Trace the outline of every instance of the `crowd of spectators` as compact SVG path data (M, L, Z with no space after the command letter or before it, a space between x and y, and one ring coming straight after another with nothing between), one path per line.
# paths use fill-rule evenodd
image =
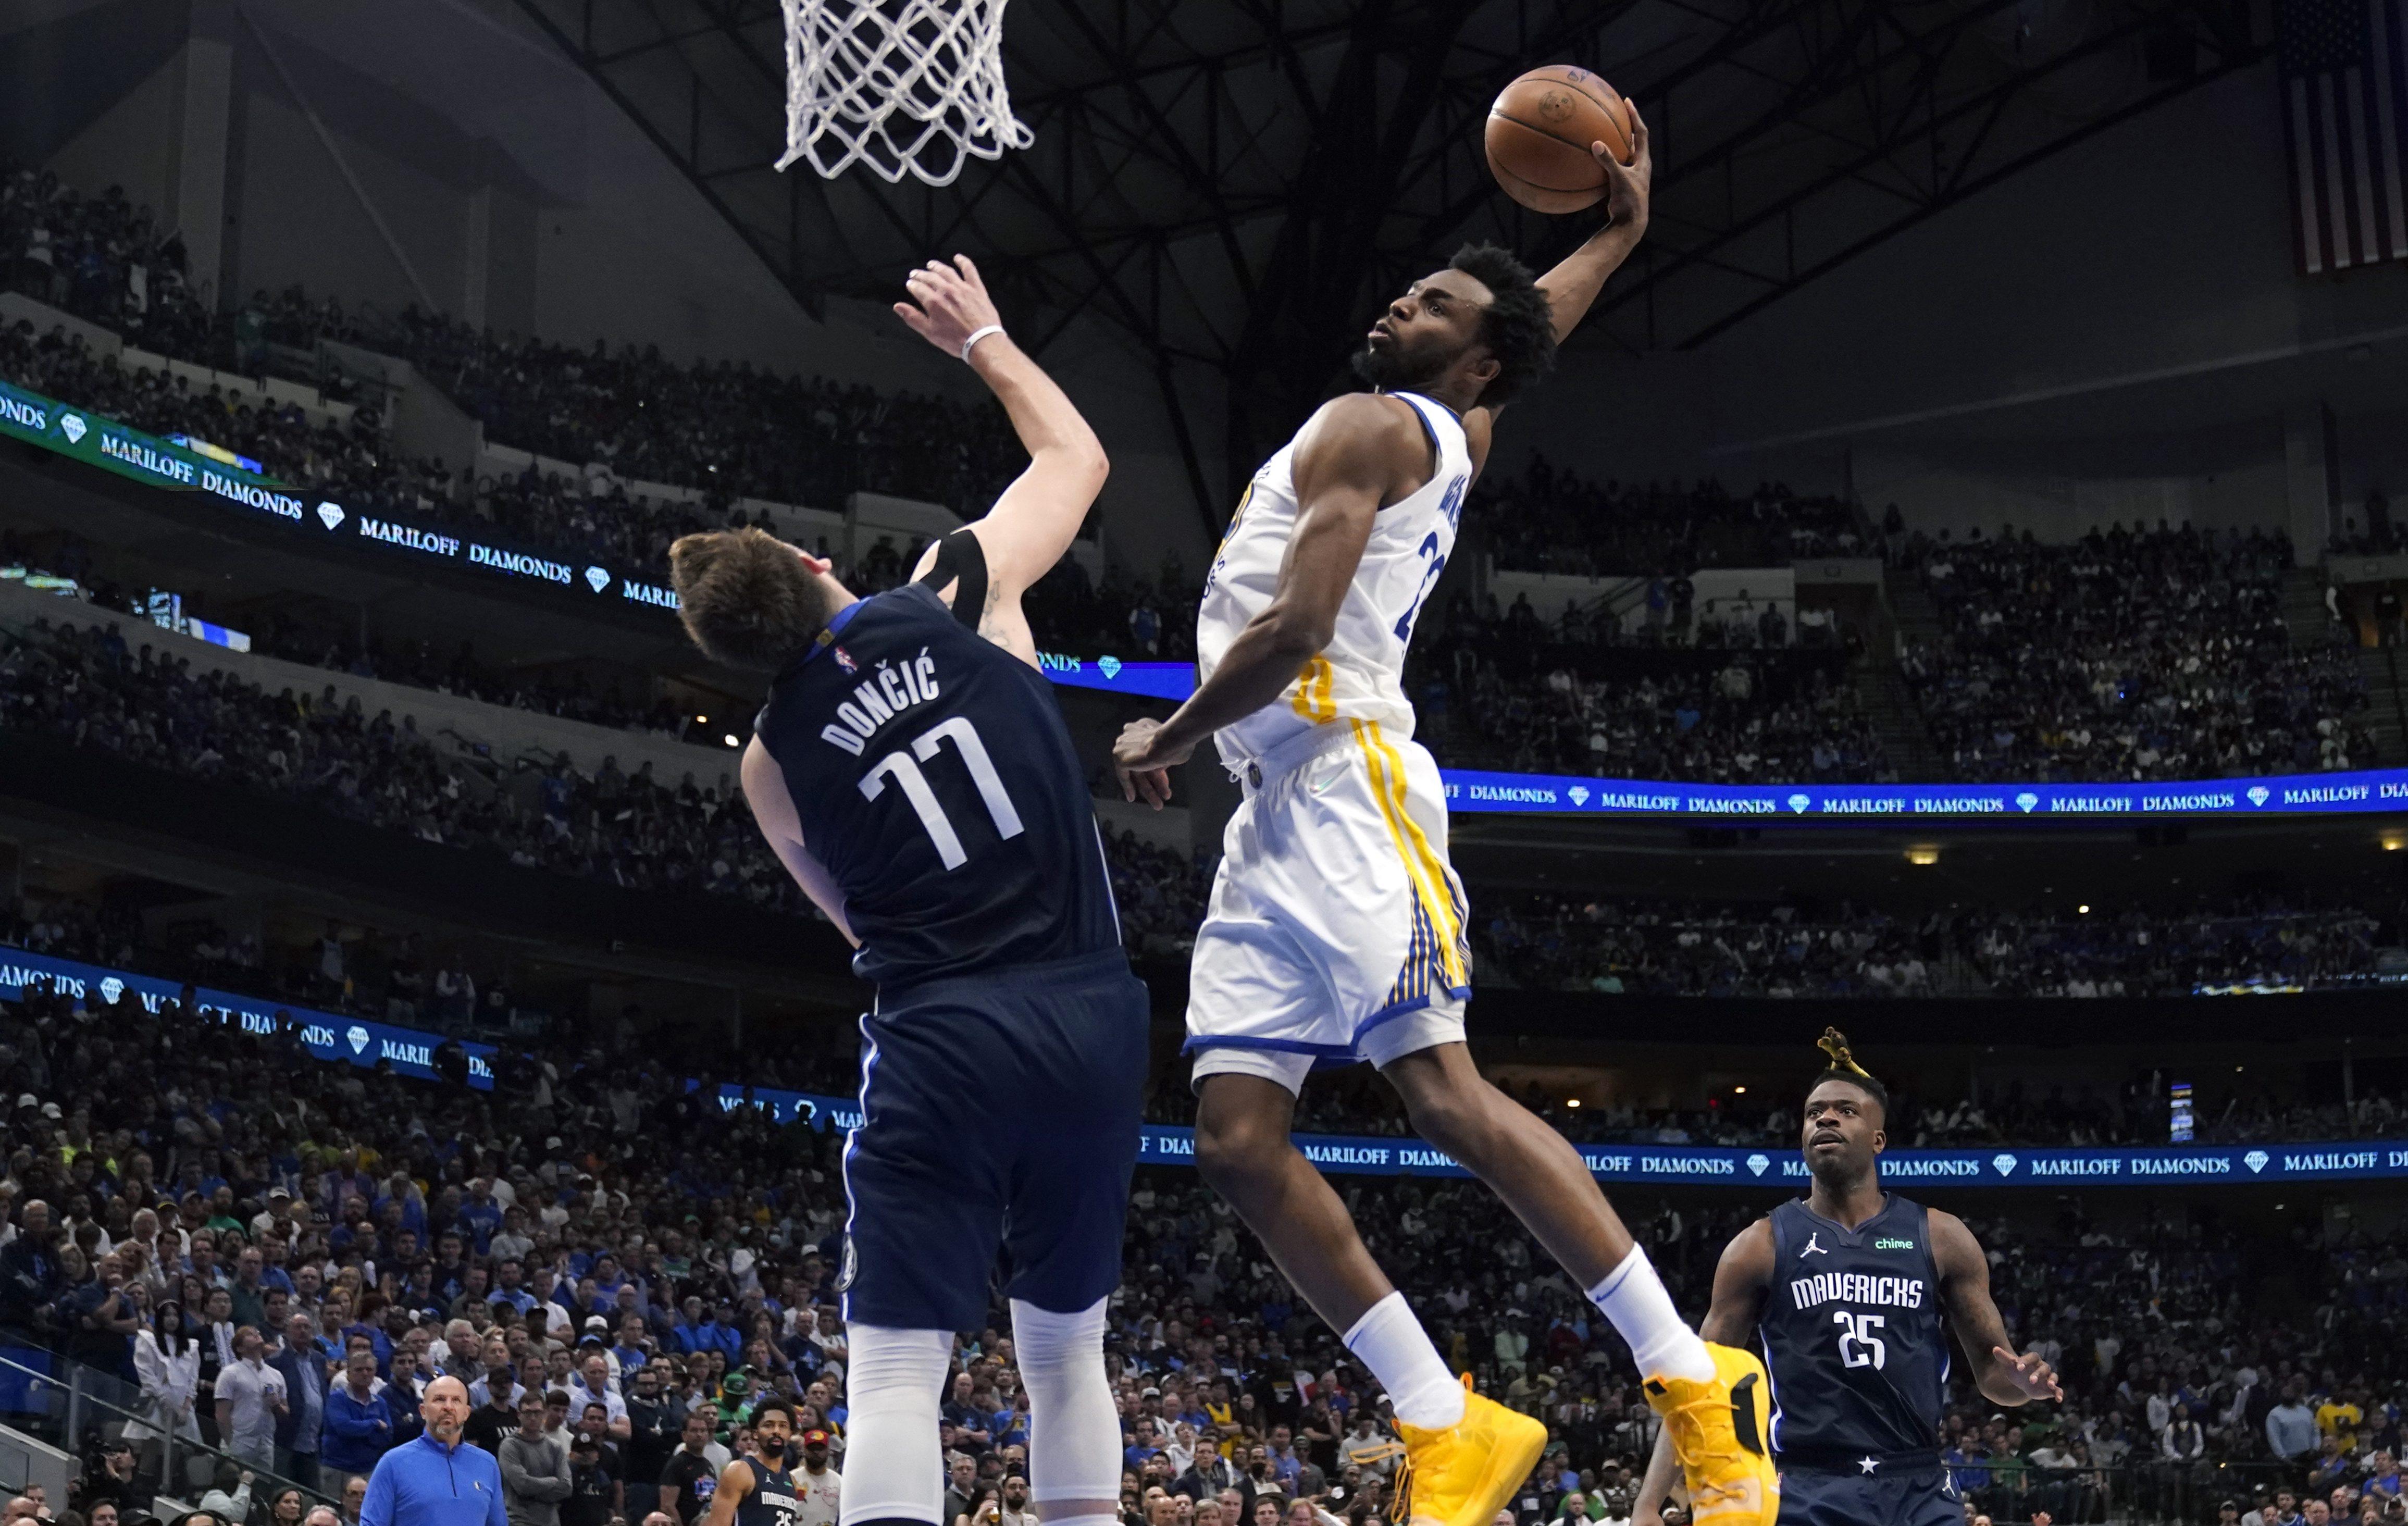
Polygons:
M1571 660L1512 678L1498 659L1454 662L1451 672L1464 676L1459 691L1442 669L1424 682L1417 696L1424 739L1446 764L1539 772L1569 772L1595 777L1742 785L1777 783L1867 783L1893 777L1881 741L1844 671L1830 665L1735 655L1705 662L1585 676Z
M1690 484L1594 482L1535 453L1518 473L1487 472L1467 499L1464 521L1501 569L1594 577L1678 577L1709 567L1786 566L1802 556L1870 554L1853 508L1842 499L1799 495L1782 483L1761 483L1746 496L1735 496L1711 479Z
M148 350L210 365L217 349L218 322L187 285L187 255L179 235L161 232L150 209L133 204L118 185L91 197L64 183L54 172L20 166L0 155L0 290L14 290L116 331L128 342Z
M2028 533L1909 540L1903 554L1904 574L1921 577L1942 618L1942 640L1907 644L1900 665L1955 779L2174 780L2372 767L2375 746L2362 721L2366 691L2348 646L2318 646L2295 653L2284 617L2280 580L2292 560L2287 540L2276 535L2164 527L2127 529L2119 524L2070 545L2041 545Z
M222 672L194 674L189 661L153 650L136 627L39 621L0 656L0 726L108 750L153 767L290 795L321 809L438 844L498 852L513 863L652 891L706 891L798 914L819 915L767 848L731 777L656 779L650 762L628 773L609 757L590 775L565 761L496 760L419 732L413 716L368 715L355 698L288 689L274 694ZM1191 935L1197 919L1199 871L1115 834L1125 937L1141 948L1150 937Z
M415 1398L437 1373L472 1384L472 1442L499 1450L520 1436L518 1492L528 1478L566 1478L595 1526L665 1511L680 1526L700 1514L695 1480L751 1444L750 1407L769 1393L796 1403L830 1514L841 1497L847 1345L834 1301L843 1210L834 1136L708 1104L675 1074L591 1034L527 1057L493 1093L311 1060L290 1035L255 1035L179 1011L96 1015L36 986L0 1014L0 1095L4 1095L0 1325L117 1378L136 1419L64 1439L90 1458L70 1504L89 1523L105 1503L127 1520L147 1509L167 1436L230 1453L214 1508L233 1526L279 1520L288 1478L339 1500L383 1450L413 1434ZM2110 1504L2282 1490L2394 1494L2402 1360L2385 1332L2408 1297L2408 1265L2396 1240L2312 1221L2270 1239L2167 1207L2093 1225L2071 1200L1976 1224L2007 1329L2065 1375L2067 1401L1999 1416L1958 1383L1938 1447L1976 1505L2001 1519L2104 1520ZM1384 1505L1399 1452L1377 1388L1294 1295L1248 1231L1187 1172L1148 1167L1139 1176L1107 1350L1128 1447L1125 1526L1281 1519L1299 1500L1362 1526ZM1374 1254L1415 1297L1442 1353L1494 1395L1548 1422L1549 1453L1511 1506L1518 1526L1624 1519L1654 1432L1626 1350L1491 1193L1470 1183L1340 1177ZM1027 1409L1001 1320L961 1336L941 1422L955 1526L1025 1511ZM1683 1308L1701 1308L1720 1248L1764 1202L1699 1205L1623 1191L1621 1206Z
M1793 901L1703 906L1621 900L1547 891L1489 891L1476 901L1474 925L1482 984L1616 994L1858 999L1890 996L2165 997L2239 989L2265 991L2362 986L2386 974L2408 979L2408 907L2386 913L2259 894L2186 908L2050 911L1950 905L1909 918L1847 903L1808 907Z
M307 350L326 339L342 340L409 360L484 425L487 440L575 463L600 463L621 477L791 504L835 507L862 487L943 504L968 516L982 512L1026 461L1000 407L781 374L742 363L680 364L652 347L572 347L518 336L501 337L413 306L395 317L290 290L254 294L236 317L256 322L267 341Z
M213 311L189 290L181 238L159 233L152 214L116 187L87 196L56 176L0 160L0 288L19 291L117 332L131 345L175 359L253 376L264 373L275 347L311 352L322 339L345 340L411 361L484 425L489 441L580 464L600 463L618 476L707 491L722 508L740 497L830 508L863 487L981 512L1025 461L1000 408L777 374L743 364L678 365L653 347L580 348L488 334L457 320L412 308L396 316L311 297L296 287ZM77 405L106 410L102 400L68 393Z

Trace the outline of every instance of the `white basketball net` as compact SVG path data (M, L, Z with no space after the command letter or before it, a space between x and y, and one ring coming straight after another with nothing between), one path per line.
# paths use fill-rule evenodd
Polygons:
M781 0L786 26L788 76L788 147L777 168L805 158L823 177L833 178L858 162L892 184L909 174L931 185L951 184L970 155L995 161L1006 148L1027 148L1034 135L1011 111L1002 64L1002 22L1006 0Z

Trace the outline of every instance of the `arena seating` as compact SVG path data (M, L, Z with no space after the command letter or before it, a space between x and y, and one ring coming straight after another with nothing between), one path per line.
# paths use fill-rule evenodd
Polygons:
M2043 546L2024 536L1909 540L1902 566L1921 578L1943 616L1944 639L1910 648L1901 664L1954 776L1970 779L2189 779L2369 766L2375 749L2359 718L2366 694L2347 648L2321 646L2296 653L2283 619L2278 583L2291 553L2280 537L2115 527L2069 546Z
M617 1034L580 1030L502 1066L494 1094L316 1063L294 1044L165 1012L97 1026L38 988L0 1014L0 1088L19 1097L8 1116L10 1243L0 1247L0 1326L133 1391L133 1337L107 1327L109 1286L139 1287L143 1318L165 1296L248 1323L309 1312L330 1350L362 1341L402 1399L437 1370L557 1388L587 1353L620 1366L669 1363L666 1405L716 1404L724 1434L759 1391L792 1393L843 1446L845 1340L831 1303L842 1212L833 1135L707 1105ZM2193 1519L2217 1493L2393 1487L2403 1362L2383 1329L2397 1318L2408 1274L2395 1243L2303 1231L2286 1245L2172 1217L2096 1226L2071 1210L2049 1232L1977 1220L2008 1327L2066 1374L2068 1402L2000 1416L1960 1392L1947 1424L1948 1461L1979 1505L2001 1519ZM1348 1448L1359 1418L1381 1443L1385 1422L1367 1378L1277 1278L1250 1234L1188 1172L1146 1168L1131 1207L1125 1288L1108 1341L1131 1451L1124 1504L1131 1526L1159 1521L1150 1490L1214 1493L1226 1478L1244 1505L1343 1485L1368 1520L1383 1503L1389 1447ZM1614 1520L1653 1435L1626 1351L1490 1194L1471 1184L1405 1181L1363 1225L1375 1254L1417 1296L1443 1354L1551 1426L1555 1444L1515 1511L1530 1526L1562 1518L1571 1495ZM948 1445L968 1461L957 1514L967 1518L1027 1426L1025 1401L998 1349L997 1328L965 1335L957 1359L971 1380L944 1411ZM1684 1307L1699 1303L1722 1245L1762 1204L1673 1202L1630 1190L1622 1208ZM732 1054L681 1042L681 1064L802 1079L825 1062L770 1043ZM634 1491L660 1476L677 1428L650 1414L605 1464ZM129 1512L148 1497L142 1479L110 1480L97 1447L79 1505L120 1490ZM2304 1424L2305 1452L2286 1461L2271 1447ZM680 1141L674 1162L637 1147L646 1138ZM590 1317L605 1321L595 1346L576 1348Z
M977 513L1023 460L998 410L717 365L676 366L653 351L584 349L485 335L428 313L354 311L293 288L211 316L183 288L179 249L118 191L83 196L48 174L0 167L0 285L32 293L167 356L251 373L332 338L410 358L485 424L489 440L560 459L606 463L617 478L524 471L468 482L434 462L401 457L372 410L341 422L97 358L71 337L0 323L0 376L157 433L192 435L263 461L272 472L354 506L502 530L530 549L659 569L676 535L742 520L739 497L834 503L857 487L919 497ZM1676 580L1705 567L1784 566L1802 556L1892 556L1892 575L1920 578L1942 613L1939 639L1910 641L1899 663L1951 780L2173 779L2369 767L2376 757L2362 679L2346 650L2291 641L2276 587L2289 553L2279 538L2115 529L2071 546L2042 546L2020 535L1931 540L1770 482L1740 497L1716 484L1593 483L1540 457L1483 482L1466 510L1467 542L1501 569ZM1483 612L1461 601L1416 650L1413 682L1432 749L1455 765L1730 784L1884 782L1899 776L1846 666L1789 660L1799 649L1862 650L1862 637L1822 624L1779 636L1699 620L1543 624L1521 601ZM1045 649L1176 659L1193 655L1196 583L1174 560L1148 577L1115 569L1099 581L1067 562L1029 599ZM1532 668L1535 644L1592 659L1624 647L1688 650L1699 662L1638 676L1582 659ZM921 547L881 542L839 571L864 591L900 582ZM619 480L654 481L704 490L693 506L632 497Z
M1861 998L1916 995L2094 997L2189 995L2200 988L2253 984L2307 988L2357 983L2398 962L2405 906L2378 914L2366 908L2293 905L2270 896L2176 912L2136 909L2071 915L1957 905L1909 921L1843 903L1811 910L1792 904L1702 907L1535 892L1491 893L1479 898L1475 920L1483 982L1625 994Z

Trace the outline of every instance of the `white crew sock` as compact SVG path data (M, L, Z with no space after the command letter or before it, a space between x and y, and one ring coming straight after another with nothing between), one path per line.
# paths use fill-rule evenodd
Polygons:
M1424 1430L1446 1430L1460 1422L1465 1411L1465 1392L1458 1379L1450 1373L1400 1291L1393 1291L1367 1311L1344 1336L1344 1345L1369 1367L1387 1393L1397 1418Z
M1715 1375L1714 1364L1700 1337L1682 1320L1643 1249L1637 1245L1588 1295L1630 1346L1641 1376L1662 1375L1699 1381L1711 1380Z

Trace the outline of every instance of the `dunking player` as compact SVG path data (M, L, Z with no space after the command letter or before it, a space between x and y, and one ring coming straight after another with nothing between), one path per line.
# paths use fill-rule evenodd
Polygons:
M1780 1526L1960 1526L1965 1515L1937 1450L1949 1364L1948 1329L1971 1359L1976 1388L1990 1401L2009 1406L2063 1395L2045 1360L2015 1354L1989 1291L1987 1261L1975 1237L1956 1216L1884 1192L1877 1174L1887 1106L1886 1089L1856 1063L1835 1028L1821 1042L1829 1064L1814 1080L1802 1111L1801 1147L1813 1182L1805 1200L1784 1202L1732 1239L1718 1265L1703 1332L1708 1340L1743 1341L1752 1326L1762 1332L1775 1401L1770 1437L1782 1478ZM1660 1442L1634 1509L1634 1522L1658 1526L1671 1468Z
M1498 248L1468 248L1386 307L1354 364L1376 390L1330 401L1254 476L1211 567L1198 617L1200 687L1168 721L1132 724L1114 746L1125 792L1162 803L1170 768L1211 737L1244 788L1192 959L1188 1048L1196 1053L1198 1166L1260 1237L1288 1278L1390 1394L1408 1450L1411 1516L1453 1526L1486 1526L1540 1455L1544 1428L1458 1386L1407 1304L1372 1260L1336 1194L1290 1141L1297 1092L1314 1064L1371 1061L1396 1086L1416 1128L1492 1186L1629 1341L1654 1403L1673 1431L1703 1522L1749 1526L1771 1520L1774 1476L1732 1415L1765 1410L1762 1368L1747 1352L1709 1349L1679 1317L1659 1280L1566 1141L1482 1079L1468 1058L1462 1012L1469 986L1464 897L1445 857L1445 808L1436 765L1417 743L1400 674L1415 618L1446 565L1465 492L1488 455L1494 414L1540 376L1645 229L1651 165L1643 125L1628 169L1594 147L1611 180L1608 223L1541 281Z
M1039 1517L1059 1526L1114 1526L1121 1472L1121 1431L1100 1351L1106 1299L1116 1285L1147 1056L1148 999L1127 967L1085 777L1044 678L1019 597L1068 547L1108 469L1096 439L1066 396L1002 331L974 267L965 259L915 271L897 314L934 345L968 362L1001 400L1032 461L983 519L938 541L904 587L859 599L819 560L756 529L687 536L670 549L681 617L697 645L725 664L775 674L740 775L756 820L794 878L855 945L854 970L879 984L877 1007L863 1019L862 1121L842 1156L850 1209L839 1286L850 1328L849 1435L842 1522L939 1522L939 1404L956 1331L984 1325L998 1247L1004 1250L1020 1369L1035 1413L1030 1475Z

